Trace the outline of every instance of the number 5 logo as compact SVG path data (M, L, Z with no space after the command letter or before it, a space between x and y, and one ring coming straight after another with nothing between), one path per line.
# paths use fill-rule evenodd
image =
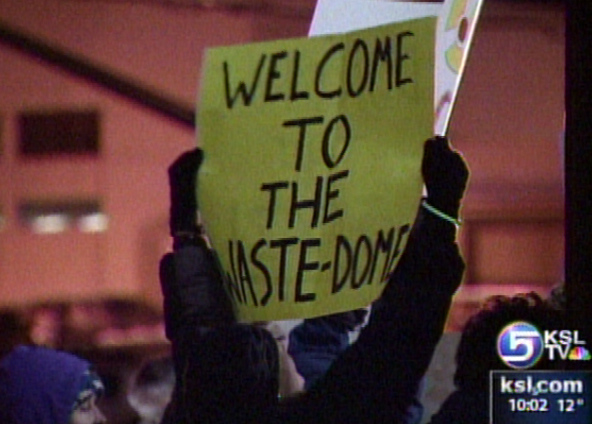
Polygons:
M501 331L497 341L497 351L500 358L505 364L513 368L523 369L532 367L541 357L543 350L543 339L537 328L532 324L525 322L516 322L507 326Z

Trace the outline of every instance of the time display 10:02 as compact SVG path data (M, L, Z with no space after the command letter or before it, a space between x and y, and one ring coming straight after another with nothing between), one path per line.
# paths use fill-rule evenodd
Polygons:
M508 400L511 412L549 412L549 407L548 400L544 398L534 398L530 399L518 398L512 398Z

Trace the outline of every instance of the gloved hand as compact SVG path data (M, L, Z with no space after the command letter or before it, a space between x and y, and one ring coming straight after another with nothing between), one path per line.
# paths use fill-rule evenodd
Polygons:
M164 302L165 325L168 339L174 340L177 333L182 332L184 327L208 327L235 321L232 304L223 286L223 279L216 254L209 247L203 237L196 221L198 208L196 197L196 179L198 170L203 158L203 152L197 148L180 155L168 168L170 191L170 232L174 239L173 247L174 253L165 254L160 263L160 279Z
M453 218L458 218L461 201L466 188L469 175L469 170L461 154L451 149L446 137L438 136L426 141L424 148L424 156L422 164L422 173L427 191L427 203L437 209Z
M196 221L198 208L196 196L196 183L197 173L203 159L203 152L199 147L181 154L168 169L168 173L170 190L170 207L169 224L171 237L181 233L194 233L198 230Z

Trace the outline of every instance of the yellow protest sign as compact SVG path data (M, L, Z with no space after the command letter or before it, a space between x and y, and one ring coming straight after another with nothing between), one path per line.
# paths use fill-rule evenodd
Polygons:
M367 306L380 295L386 278L401 258L422 194L421 163L424 141L432 135L433 117L435 18L423 18L339 35L276 41L211 49L207 53L203 75L198 124L205 159L198 176L198 201L205 227L227 277L227 288L242 321L276 320L317 316Z

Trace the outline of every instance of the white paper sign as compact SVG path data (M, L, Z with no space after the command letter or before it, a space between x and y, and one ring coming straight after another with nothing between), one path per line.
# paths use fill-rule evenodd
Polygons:
M428 3L394 2L380 0L318 0L313 17L308 36L325 35L347 32L397 22L429 16L439 16L442 7L442 3Z
M309 31L309 36L334 34L429 16L438 16L436 47L434 114L434 134L445 135L447 131L473 37L480 12L483 0L446 0L442 3L420 3L378 0L318 0Z
M435 89L435 133L439 135L445 135L447 131L463 74L483 2L483 0L445 0L439 16L437 30L435 68L436 72Z

